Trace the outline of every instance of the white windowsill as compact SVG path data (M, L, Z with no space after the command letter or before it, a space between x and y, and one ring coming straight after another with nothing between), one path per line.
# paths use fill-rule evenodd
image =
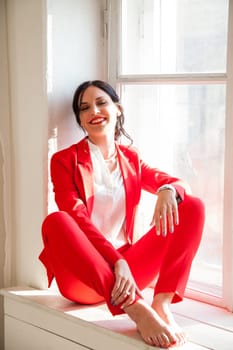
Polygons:
M155 348L147 345L141 340L136 330L135 325L126 315L112 316L104 304L93 306L80 306L69 301L60 296L55 290L38 290L27 288L18 287L0 291L4 298L5 332L5 350L14 350L29 349L32 345L34 350L44 349L44 345L50 345L49 349L56 350L62 349L71 350L87 349L102 350L106 349L117 350L121 349L128 350L146 350ZM183 302L172 306L177 321L185 330L188 336L188 343L181 349L198 350L204 349L225 350L232 350L233 338L233 314L223 309L189 299L185 299ZM152 296L152 290L148 289L144 294L146 299L150 300Z

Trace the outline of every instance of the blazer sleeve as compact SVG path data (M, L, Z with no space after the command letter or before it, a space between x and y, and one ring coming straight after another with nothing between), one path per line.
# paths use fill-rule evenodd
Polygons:
M149 166L141 160L140 162L141 164L141 175L142 189L143 189L154 194L156 194L157 191L162 185L169 184L173 185L181 199L182 199L183 201L185 192L190 193L191 191L189 185L182 180L176 177L174 177L165 172L162 171L157 168L153 168Z
M81 229L99 252L112 267L118 259L123 258L121 254L117 251L109 241L107 241L103 235L93 224L90 219L86 204L80 194L82 192L75 180L74 172L76 171L76 161L70 154L57 152L51 159L51 175L55 196L55 200L59 209L66 212L71 215ZM80 178L80 187L81 187L82 182Z
M176 177L172 176L167 173L160 170L161 169L155 168L150 166L142 160L140 156L140 152L134 147L130 147L130 148L121 145L121 149L127 158L134 166L135 172L138 178L138 185L141 189L149 192L155 195L157 191L162 185L169 184L173 185L182 201L184 198L184 193L191 193L190 186L183 180Z

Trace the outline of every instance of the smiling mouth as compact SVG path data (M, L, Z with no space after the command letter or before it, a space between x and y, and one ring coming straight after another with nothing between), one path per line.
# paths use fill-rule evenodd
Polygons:
M106 118L100 117L95 117L97 118L92 118L94 119L90 120L89 124L93 125L97 125L102 123L106 121Z

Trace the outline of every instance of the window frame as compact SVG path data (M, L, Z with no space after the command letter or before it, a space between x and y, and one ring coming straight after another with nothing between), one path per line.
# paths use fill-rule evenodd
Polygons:
M222 263L223 273L222 277L223 281L222 285L223 297L221 298L201 292L197 292L187 288L186 296L205 302L224 307L233 312L233 98L233 64L233 0L229 0L228 11L227 53L227 58L226 73L200 73L174 74L130 75L120 75L121 40L120 36L121 24L121 0L107 0L107 19L108 27L106 40L107 50L107 75L108 81L120 91L119 87L122 83L127 84L157 84L155 85L168 84L174 85L181 84L224 84L226 87L226 94L225 145L224 186L223 241L223 259Z
M225 158L224 181L224 205L223 228L223 299L224 303L229 310L233 311L233 98L232 100L233 92L233 16L233 0L229 0L228 19L228 34L227 47L226 92L226 116L225 147Z

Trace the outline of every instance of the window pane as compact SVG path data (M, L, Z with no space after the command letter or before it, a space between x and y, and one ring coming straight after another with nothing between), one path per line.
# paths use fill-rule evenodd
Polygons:
M126 121L126 129L134 139L134 143L139 149L143 159L150 164L168 172L185 180L191 185L193 192L204 200L206 207L206 220L203 240L193 267L191 276L192 284L198 286L198 290L214 293L218 297L221 293L222 277L222 236L223 204L223 182L225 118L225 85L163 85L159 86L151 85L123 85L121 88L123 105L125 109ZM144 195L143 200L144 211L141 207L141 222L145 231L150 222L155 199Z
M121 70L121 74L137 74L178 73L225 72L226 68L227 13L228 7L228 0L222 0L122 0L122 28L121 41L122 45Z

